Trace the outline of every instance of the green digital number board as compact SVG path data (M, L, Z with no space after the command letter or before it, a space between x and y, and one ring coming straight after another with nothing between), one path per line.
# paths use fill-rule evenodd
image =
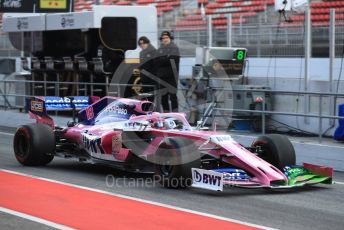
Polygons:
M242 61L245 59L246 54L246 50L238 50L237 49L235 57L237 59L235 60Z

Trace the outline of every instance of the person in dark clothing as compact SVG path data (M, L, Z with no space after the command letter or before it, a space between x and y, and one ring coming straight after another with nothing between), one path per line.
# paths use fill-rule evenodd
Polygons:
M158 48L156 61L157 69L157 76L160 82L159 83L161 95L161 101L163 108L164 112L170 112L169 103L169 99L171 102L171 108L173 112L178 112L178 103L177 94L179 73L179 69L180 55L179 50L175 43L173 43L173 36L167 31L163 31L160 38L161 42L161 46Z
M141 49L142 49L140 53L140 69L141 83L143 86L147 85L151 85L154 87L144 87L143 90L146 93L152 94L154 95L154 91L158 89L158 85L157 81L152 78L156 75L156 70L155 66L154 59L156 56L156 49L152 44L151 46L150 40L146 37L144 36L139 38L138 43ZM154 96L147 98L150 101L154 101Z

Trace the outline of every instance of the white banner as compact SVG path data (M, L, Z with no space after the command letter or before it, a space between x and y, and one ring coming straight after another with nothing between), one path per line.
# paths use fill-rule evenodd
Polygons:
M78 13L58 14L49 14L46 16L46 20L47 30L64 30L79 29L83 29L94 28L93 22L93 16L94 16L93 12L81 12L83 13L76 12Z
M44 31L45 29L45 17L44 15L34 14L20 17L19 14L13 14L16 17L11 17L12 14L7 14L5 15L8 16L4 18L3 29L4 32L14 32L35 31Z

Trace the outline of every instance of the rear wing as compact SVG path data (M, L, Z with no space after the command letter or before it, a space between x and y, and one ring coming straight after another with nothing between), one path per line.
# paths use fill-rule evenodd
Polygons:
M35 96L37 97L30 97L26 98L26 109L27 111L41 116L45 114L49 111L56 111L81 110L86 108L93 103L99 99L98 97L90 96L85 96L63 97L53 97L49 96L43 97L39 97Z
M73 121L75 121L75 111L83 110L95 102L99 100L99 97L91 96L85 96L63 97L53 97L49 96L43 97L33 96L35 97L30 97L26 98L26 110L31 118L36 120L37 123L43 123L48 125L53 128L55 127L55 123L51 117L46 113L49 111L73 111Z

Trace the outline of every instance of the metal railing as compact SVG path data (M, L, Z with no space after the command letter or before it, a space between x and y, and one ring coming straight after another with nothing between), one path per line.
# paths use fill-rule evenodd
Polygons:
M5 110L15 108L24 108L24 104L21 102L19 106L13 105L13 100L9 100L12 98L17 99L24 101L26 97L33 96L49 96L48 91L46 88L48 86L54 86L51 88L54 92L50 92L51 96L62 97L71 95L64 95L60 93L63 89L62 85L69 85L70 89L74 87L81 87L79 86L89 87L89 89L78 91L72 96L81 96L92 95L88 92L94 91L90 88L99 87L104 87L105 91L101 93L108 92L104 95L115 96L119 96L123 95L125 90L129 87L133 90L140 88L144 89L149 87L149 91L154 98L154 92L156 92L156 86L152 85L125 84L111 83L94 83L86 82L64 81L48 81L26 80L18 80L2 79L0 82L0 96L3 100L2 106ZM34 93L35 85L43 85L44 90L38 95ZM20 84L24 84L24 89L21 94L12 89L13 84L15 88ZM137 98L143 97L147 97L150 95L142 94L143 95L137 94ZM15 100L14 104L16 104Z
M338 102L339 99L344 99L344 94L339 93L321 92L288 91L275 90L247 89L236 89L214 88L210 89L213 92L221 90L223 91L242 92L260 92L264 94L274 95L279 96L285 95L289 95L297 97L303 96L308 103L309 104L310 97L317 97L318 101L317 106L318 113L311 113L309 108L303 113L299 113L283 111L279 111L265 110L265 98L263 97L264 101L262 103L261 110L252 110L242 109L232 108L234 109L226 108L222 108L214 107L212 111L234 112L238 113L242 112L247 113L256 113L261 115L261 131L263 135L266 131L266 116L271 115L276 115L291 116L309 118L318 118L318 140L320 144L322 142L323 134L323 119L327 119L334 120L344 119L344 117L333 115L336 113L336 109L339 103ZM329 108L329 114L324 114L323 98L327 97L330 99ZM213 119L219 115L212 114Z
M294 28L277 28L276 24L267 25L261 24L263 25L241 25L233 26L231 41L233 47L244 47L248 48L250 57L299 57L304 55L304 42L305 36L304 27ZM329 42L329 27L312 27L312 55L315 57L324 57L328 56ZM208 42L208 32L206 28L195 30L190 26L189 30L182 31L178 30L175 31L175 39L177 40L186 41L195 45L196 46L207 46ZM227 31L222 29L213 29L213 46L227 46ZM338 25L336 28L336 57L341 57L344 44L344 26ZM195 51L190 51L182 54L185 56L193 56Z
M267 116L278 115L310 118L314 118L318 119L318 139L321 143L323 136L323 119L335 120L344 119L344 117L335 116L337 105L344 102L344 94L340 93L318 92L288 91L261 89L243 89L221 88L212 87L207 90L210 95L215 95L215 92L224 91L252 93L255 92L263 93L263 95L275 96L273 100L278 97L287 95L297 97L304 97L304 100L309 102L313 96L319 100L315 103L313 103L317 108L312 113L310 107L302 113L298 112L283 111L277 110L265 110L265 96L263 96L263 102L260 110L258 109L251 110L238 108L221 108L216 105L212 108L213 112L210 116L214 119L219 116L213 113L217 111L221 112L248 113L260 114L262 123L261 126L261 131L263 134L266 132ZM124 84L79 82L45 81L21 80L14 80L4 79L0 81L0 98L4 100L1 106L5 109L22 108L24 107L24 99L29 96L33 96L31 91L27 92L19 93L13 90L12 86L16 87L20 84L29 85L29 89L34 84L54 85L56 93L53 93L53 96L64 96L59 93L60 91L61 85L77 86L84 85L90 87L100 86L109 88L109 95L114 96L122 96L124 88L133 87L148 87L155 89L151 92L157 93L155 86L151 85ZM11 98L22 100L22 104L19 106L13 105L13 101ZM325 110L323 103L325 97L330 101L329 106ZM214 96L211 102L210 100L208 103L215 102ZM156 101L158 95L154 95ZM46 96L44 95L34 95L37 96ZM182 91L186 89L178 89ZM63 95L67 97L71 95Z
M231 46L248 48L249 57L299 57L304 55L304 51L306 31L306 23L303 21L289 24L280 20L277 12L265 12L251 18L251 20L247 22L232 25L231 35ZM159 28L159 30L174 30L174 37L178 40L190 42L196 46L207 46L211 35L213 46L227 46L227 39L228 29L224 28L218 28L214 26L210 30L206 25L210 19L204 17L204 22L201 26L196 23L194 25L179 27L178 24L171 28ZM311 34L312 52L312 56L317 57L328 57L330 31L330 26L325 24L320 26L317 21L313 21L310 28ZM337 18L335 21L335 25L336 57L342 57L344 42L344 20ZM186 50L185 56L194 56L194 51Z

